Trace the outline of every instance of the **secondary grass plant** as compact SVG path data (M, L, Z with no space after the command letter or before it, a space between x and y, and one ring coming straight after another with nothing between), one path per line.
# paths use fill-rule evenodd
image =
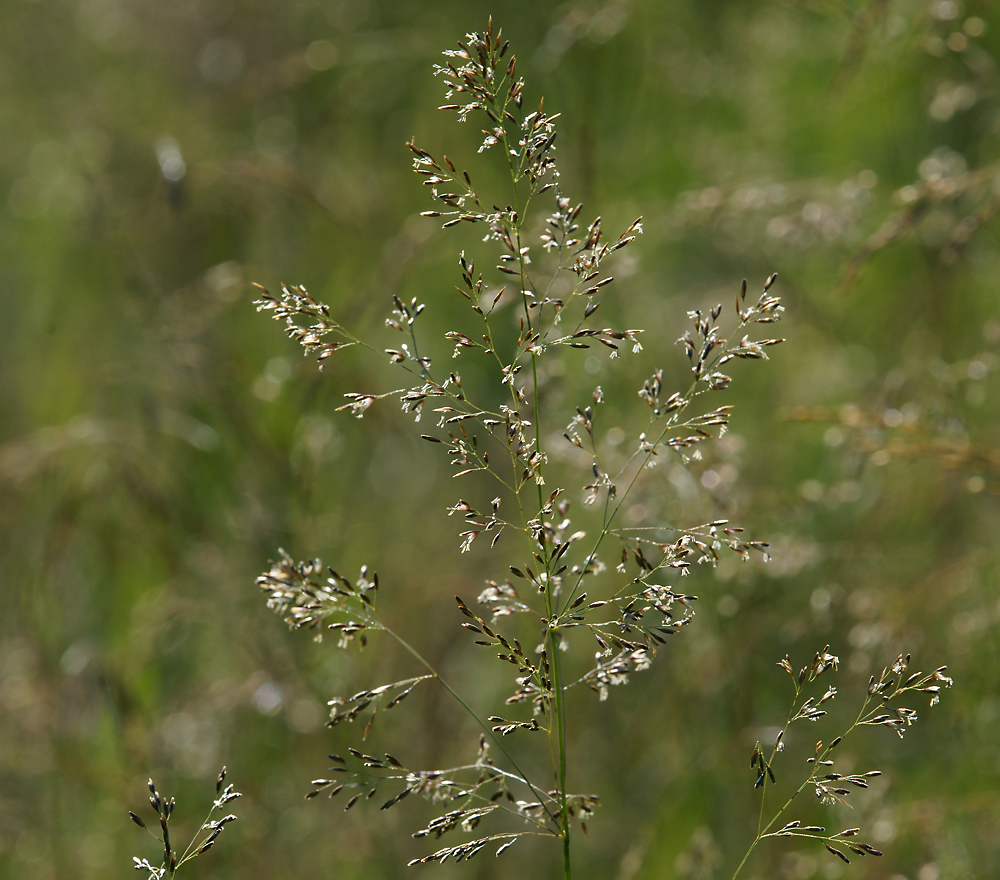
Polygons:
M162 846L163 854L159 866L142 857L133 857L135 870L146 873L149 880L157 880L174 875L179 868L210 850L227 826L238 818L235 814L228 814L213 820L215 813L242 796L232 784L224 786L226 771L224 766L216 778L216 797L207 816L184 849L180 851L172 844L170 834L170 823L176 804L175 798L162 796L151 778L148 782L150 804L157 817L160 828L159 834L152 830L138 814L129 810L129 817L135 825L147 831Z

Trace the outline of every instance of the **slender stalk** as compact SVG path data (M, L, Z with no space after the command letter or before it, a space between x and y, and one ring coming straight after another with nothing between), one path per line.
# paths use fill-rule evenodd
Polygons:
M553 675L554 707L558 747L558 785L563 846L563 863L565 880L571 880L570 841L570 829L566 798L566 756L565 733L565 699L561 671L560 651L558 643L558 634L551 630L549 642L552 647L552 656L551 663Z

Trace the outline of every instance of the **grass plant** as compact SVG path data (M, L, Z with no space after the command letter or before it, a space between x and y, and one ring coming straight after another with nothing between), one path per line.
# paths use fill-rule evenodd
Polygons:
M733 405L718 400L730 389L737 361L763 361L782 340L769 334L783 311L772 274L752 296L745 281L736 288L731 311L721 304L688 312L689 327L677 340L691 371L683 388L664 390L664 368L656 368L635 391L635 424L613 425L599 385L583 400L568 399L548 365L562 358L563 372L577 370L580 357L638 355L646 329L615 326L614 261L643 231L641 217L610 238L562 188L556 157L557 114L529 101L508 44L490 22L482 32L468 34L433 72L446 83L445 111L484 128L477 161L499 165L506 189L488 194L473 181L475 173L410 141L413 167L435 204L425 215L450 228L467 224L480 230L489 257L460 253L457 291L467 306L466 321L444 334L453 358L445 367L423 328L426 304L395 297L386 328L397 340L388 346L359 338L302 286L283 286L276 296L262 288L256 306L284 324L287 334L323 367L329 358L355 347L397 366L402 381L390 390L350 391L340 409L362 419L371 407L394 399L449 460L459 493L446 514L459 520L458 553L489 544L492 574L478 596L456 596L456 615L441 626L461 626L485 661L504 663L512 678L505 708L485 713L414 646L391 609L395 583L384 588L368 565L352 578L316 559L298 561L283 550L257 581L269 606L293 628L335 634L339 648L393 641L413 660L412 674L330 701L329 727L357 721L361 729L351 744L330 754L330 770L314 779L306 797L341 796L347 809L366 799L388 810L415 793L440 805L440 812L412 836L453 841L409 862L462 862L486 850L499 855L525 836L550 838L558 850L562 877L572 877L572 841L599 807L599 796L576 789L587 781L570 774L568 693L590 688L599 702L651 665L673 636L691 627L697 597L679 586L697 564L716 565L723 553L767 558L767 546L724 518L685 522L626 519L623 512L670 490L662 475L665 463L689 464L728 429ZM885 725L902 735L916 715L895 701L915 689L932 695L951 682L942 669L907 676L909 657L900 657L872 681L854 722L808 757L808 773L780 809L767 819L766 796L776 780L773 766L790 724L820 719L837 689L807 696L810 686L840 662L826 647L797 673L787 658L779 663L792 677L794 696L787 719L770 749L755 745L750 762L761 800L759 825L734 878L760 843L775 837L814 838L839 859L881 854L850 828L829 835L823 826L792 819L779 827L799 795L813 788L821 804L846 803L850 787L865 788L878 771L839 774L833 770L833 751L861 726ZM480 733L465 759L434 769L410 766L403 753L368 746L378 716L427 687L443 687L475 721ZM156 877L179 866L165 832L169 812L160 799L165 864L136 863ZM522 754L540 752L551 768L544 777L525 772ZM610 427L625 438L612 446L604 440Z

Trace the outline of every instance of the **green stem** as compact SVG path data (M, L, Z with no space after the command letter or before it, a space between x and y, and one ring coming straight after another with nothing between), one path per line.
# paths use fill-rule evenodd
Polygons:
M733 875L732 880L736 880L737 877L757 844L760 840L760 836L751 844Z
M565 733L565 700L562 682L560 652L557 633L550 630L551 661L553 677L554 705L558 746L558 765L557 770L560 813L563 844L563 862L565 880L571 880L570 843L570 829L566 795L566 756Z

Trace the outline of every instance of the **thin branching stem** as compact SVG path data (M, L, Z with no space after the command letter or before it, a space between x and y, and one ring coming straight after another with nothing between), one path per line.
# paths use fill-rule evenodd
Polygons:
M520 781L526 785L543 806L547 814L554 819L545 803L546 798L530 780L528 776L521 770L516 761L510 754L500 739L492 730L489 724L481 718L478 714L422 654L394 631L383 625L383 630L394 639L423 666L428 670L431 674L465 710L472 717L483 732L489 737L520 776Z

